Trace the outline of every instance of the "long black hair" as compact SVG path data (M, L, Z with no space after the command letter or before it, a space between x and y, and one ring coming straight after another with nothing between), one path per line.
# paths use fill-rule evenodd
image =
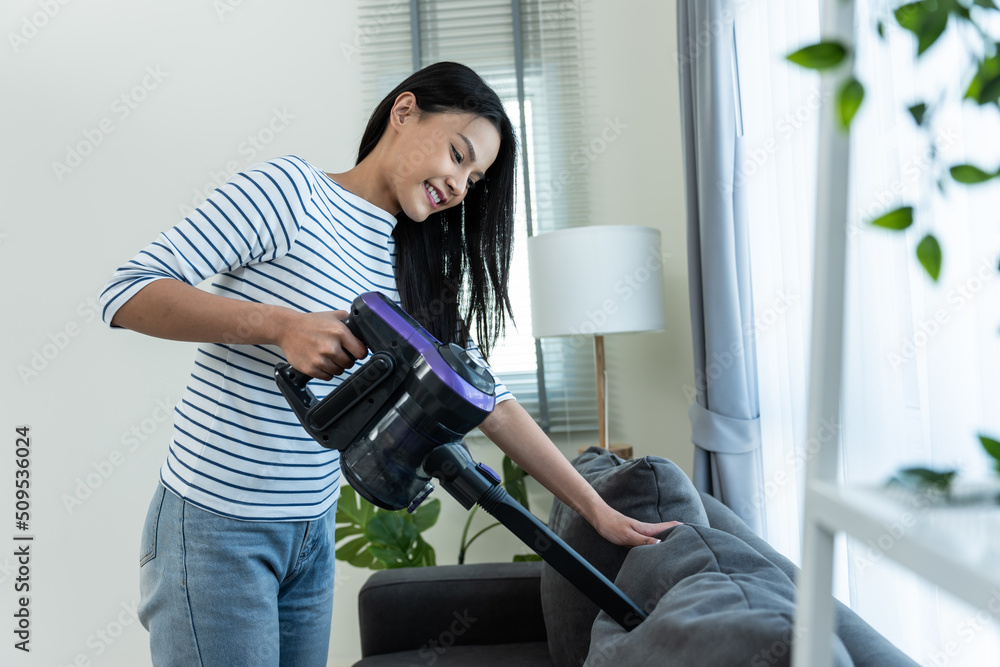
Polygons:
M507 316L513 319L508 292L509 271L513 246L514 190L517 149L513 127L499 97L481 77L468 67L454 62L439 62L418 71L403 81L383 99L373 112L360 143L357 160L358 164L374 149L388 124L391 110L399 93L412 92L422 113L469 113L489 120L501 136L498 155L482 180L469 190L461 206L431 214L423 223L416 223L400 212L393 233L396 244L395 274L402 307L441 341L467 345L470 323L475 321L475 337L485 357L504 329Z

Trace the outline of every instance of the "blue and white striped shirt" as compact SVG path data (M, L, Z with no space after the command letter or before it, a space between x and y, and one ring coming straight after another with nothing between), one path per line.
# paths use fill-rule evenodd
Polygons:
M246 301L285 306L301 312L347 310L356 295L375 289L399 303L394 274L394 216L342 188L321 171L295 155L266 161L232 177L181 223L161 235L113 275L101 294L102 317L109 324L120 306L146 285L157 279L177 279L195 285L211 278L214 293ZM273 366L285 359L278 346L240 344L238 327L229 341L199 345L189 382L175 410L173 438L159 477L165 486L181 497L212 512L246 520L311 520L324 514L339 497L340 471L339 452L321 447L302 428L273 380ZM309 385L320 399L340 383L349 372L328 382L314 380ZM502 384L497 384L497 401L514 398Z

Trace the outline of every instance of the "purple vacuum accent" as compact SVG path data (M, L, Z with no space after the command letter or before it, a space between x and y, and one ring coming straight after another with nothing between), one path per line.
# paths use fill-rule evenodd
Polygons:
M454 371L441 356L437 348L440 343L422 327L409 323L384 301L380 293L371 292L360 295L361 300L417 350L426 361L433 373L453 391L471 405L490 413L495 408L495 396L484 393L471 385Z
M499 475L491 468L485 464L480 462L476 464L476 468L485 475L496 484L501 484L501 479Z

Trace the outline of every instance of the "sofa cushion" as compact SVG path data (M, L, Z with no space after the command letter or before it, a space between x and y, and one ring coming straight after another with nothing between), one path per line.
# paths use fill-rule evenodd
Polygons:
M610 506L626 515L645 522L656 523L675 520L688 524L708 526L708 519L698 494L686 474L670 461L659 457L645 457L627 462L600 448L591 447L573 461L574 466ZM546 563L541 578L542 605L551 657L555 667L578 667L586 659L591 637L591 628L600 609ZM607 542L581 515L556 499L550 516L549 527L603 574L613 580L629 553L630 549Z
M789 665L793 637L794 587L787 575L742 540L708 526L684 525L665 532L661 544L632 548L616 579L616 584L650 615L636 628L628 633L602 611L595 622L586 667L614 665L644 666L695 665L702 667L728 667L734 665ZM842 642L834 638L834 665L845 667L853 664Z

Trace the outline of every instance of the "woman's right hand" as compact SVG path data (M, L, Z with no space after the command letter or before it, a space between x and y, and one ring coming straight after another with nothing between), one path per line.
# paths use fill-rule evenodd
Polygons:
M287 319L279 336L278 342L291 366L302 373L323 380L328 380L352 367L357 360L367 355L366 345L352 334L343 321L348 317L347 311L338 310L309 313L296 313Z
M112 324L150 335L173 340L246 345L277 345L284 351L288 364L306 374L326 381L341 373L367 354L366 346L354 336L343 322L349 314L344 310L303 313L282 306L250 302L210 293L178 280L162 279L148 284L121 306L112 320Z

